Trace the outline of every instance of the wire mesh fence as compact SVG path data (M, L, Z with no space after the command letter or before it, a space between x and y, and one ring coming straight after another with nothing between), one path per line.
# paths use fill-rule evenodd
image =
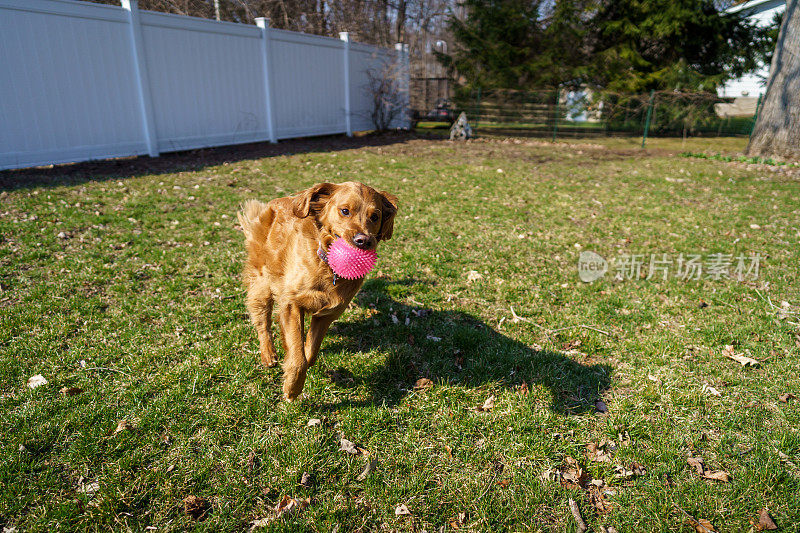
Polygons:
M746 136L751 133L760 104L760 98L727 98L708 93L690 93L670 91L655 91L643 94L616 93L587 90L571 90L561 89L521 91L508 90L474 91L456 98L452 104L456 112L465 111L472 126L479 131L503 133L504 129L513 134L547 137L622 136L685 136Z

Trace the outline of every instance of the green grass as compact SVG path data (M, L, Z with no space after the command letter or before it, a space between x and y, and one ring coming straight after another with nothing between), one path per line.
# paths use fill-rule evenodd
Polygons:
M784 161L776 160L771 158L749 157L743 155L737 156L722 155L717 153L713 154L703 153L684 152L680 154L683 157L689 157L705 159L709 159L730 162L740 162L754 164L780 165L795 164Z
M711 521L717 531L746 531L763 507L786 532L800 524L800 402L779 402L780 393L800 394L798 264L800 232L796 177L720 161L674 157L675 151L735 150L734 140L652 139L642 152L636 138L557 143L499 138L456 144L436 139L327 139L173 156L156 161L118 161L0 175L0 511L0 525L23 531L135 530L243 531L256 519L271 518L281 497L310 498L310 507L290 517L265 521L264 531L450 530L491 531L574 531L568 500L577 500L591 529L613 525L619 531L688 531L682 512ZM328 335L300 402L281 402L281 370L259 367L256 336L247 319L239 276L244 247L234 217L242 200L287 195L320 181L354 179L394 192L401 199L394 237L379 248L379 263L352 306ZM763 259L758 280L613 280L611 275L588 285L577 278L577 258L586 249L610 259L626 254L760 254ZM588 502L589 491L540 477L571 457L608 488L608 512L600 513ZM368 459L339 452L340 434L367 450L378 466L363 480L357 479ZM731 473L729 483L703 480L685 460L689 455L703 457L707 468ZM585 446L607 438L618 446L609 463L591 461ZM185 514L181 502L192 494L211 502L201 521ZM744 367L720 354L725 344L762 362L758 368ZM645 476L617 479L614 466L644 465ZM40 373L50 382L31 391L25 382ZM497 400L491 412L474 412L492 394ZM434 381L432 390L412 389L422 376ZM84 393L66 397L61 387L81 387ZM405 503L411 515L395 516L396 505ZM309 487L299 485L304 471L313 476ZM603 415L594 408L601 398L609 408ZM123 418L132 426L114 433ZM467 281L474 269L483 279Z

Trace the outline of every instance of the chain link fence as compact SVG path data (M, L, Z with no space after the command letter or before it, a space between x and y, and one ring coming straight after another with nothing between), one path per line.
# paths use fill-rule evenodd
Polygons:
M478 131L557 138L603 136L641 136L644 142L648 136L677 137L704 136L748 136L752 131L760 105L761 97L741 98L720 97L709 93L690 93L670 91L658 91L642 94L604 92L588 90L563 89L520 91L508 90L474 91L456 97L452 103L455 112L465 111L472 126Z

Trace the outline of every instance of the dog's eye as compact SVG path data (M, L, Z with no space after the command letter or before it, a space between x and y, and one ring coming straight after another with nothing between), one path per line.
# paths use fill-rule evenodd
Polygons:
M345 208L344 208L340 210L342 215L345 216L349 216L350 212L349 209Z
M374 222L378 221L379 217L377 213L373 213L370 218L371 221Z

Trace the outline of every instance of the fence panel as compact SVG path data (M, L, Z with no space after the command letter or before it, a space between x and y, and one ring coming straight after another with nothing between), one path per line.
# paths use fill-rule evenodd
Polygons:
M65 0L0 0L0 169L172 151L257 141L373 129L368 112L373 100L365 89L365 70L379 62L395 60L403 54L333 38L162 13L139 11L134 0L122 0L124 7Z
M119 7L43 0L4 0L0 5L0 133L0 168L6 168L147 153L137 106L138 98L125 11Z
M274 29L270 31L270 62L273 91L276 132L279 138L346 132L345 116L344 79L344 45L341 40Z
M159 150L164 152L208 146L257 141L267 139L266 108L264 102L264 82L261 70L261 31L256 27L143 11L141 17L145 54Z

